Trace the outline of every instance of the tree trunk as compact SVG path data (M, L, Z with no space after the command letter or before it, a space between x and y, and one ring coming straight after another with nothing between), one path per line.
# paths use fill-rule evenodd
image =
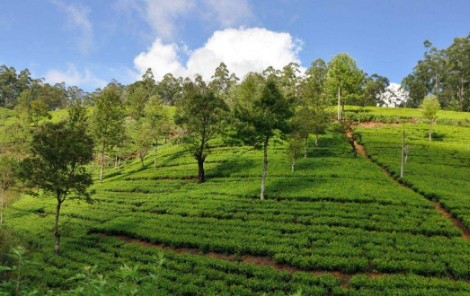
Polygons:
M157 148L155 145L154 150L154 155L153 164L153 168L156 169L157 165Z
M304 158L307 158L308 150L308 136L306 139L305 145Z
M103 142L102 147L100 159L100 175L99 180L101 184L103 179L104 165L104 154L105 146L105 142Z
M115 161L115 169L118 169L118 157L116 154Z
M338 101L338 121L341 121L342 120L341 107L341 102L340 87L338 87L337 95Z
M429 142L432 142L432 136L433 124L433 120L430 121L429 137Z
M463 107L464 91L464 83L463 79L465 78L461 77L460 76L460 80L459 95L459 103L460 111L463 111Z
M291 171L294 172L295 170L296 159L294 156L292 159Z
M204 165L204 160L203 156L199 156L197 159L198 163L198 184L200 184L205 182Z
M400 177L403 178L404 174L405 155L405 140L406 134L405 136L405 131L403 131L402 140L402 145L401 160L401 164Z
M55 253L56 255L60 255L60 241L59 224L60 210L62 201L60 199L60 194L56 194L58 195L57 198L58 203L57 204L54 229L55 241Z
M139 153L139 157L141 161L142 168L145 168L144 159L145 155L144 157L143 153Z
M3 227L3 217L5 202L5 190L3 184L1 188L0 205L0 228Z
M264 143L264 163L262 176L261 185L260 199L263 200L264 200L265 196L265 182L267 174L268 158L268 152L269 136L267 136Z
M17 274L17 275L15 291L15 296L19 296L20 286L21 272L21 268L22 256L20 252L18 259Z
M315 140L315 144L317 148L319 145L318 143L319 137L318 133L314 136L316 136Z

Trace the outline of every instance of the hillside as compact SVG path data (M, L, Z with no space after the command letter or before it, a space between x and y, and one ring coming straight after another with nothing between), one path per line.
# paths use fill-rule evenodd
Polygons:
M31 259L39 264L26 269L24 273L42 289L65 290L73 286L75 282L66 280L83 271L84 266L97 266L97 272L113 277L122 265L134 266L139 263L144 273L162 250L165 260L157 283L158 295L289 295L301 289L304 295L470 295L470 241L465 227L469 227L468 202L470 190L466 177L470 171L468 128L436 125L437 142L427 143L425 136L427 125L409 124L359 126L366 152L372 156L354 158L348 146L330 133L321 137L318 148L311 139L307 158L298 159L295 173L291 171L283 143L278 141L270 147L266 200L258 200L259 184L262 167L262 151L247 147L227 147L220 142L214 146L206 162L207 183L196 185L197 165L193 157L180 146L166 146L158 152L158 166L154 170L152 155L146 157L144 169L135 161L118 170L109 167L103 184L95 183L94 204L70 201L63 205L62 257L54 257L52 231L55 206L53 199L40 199L26 196L8 207L6 215L7 228L22 237L31 247ZM382 170L388 170L395 175L399 167L400 137L402 129L408 130L411 148L403 186ZM467 113L457 116L453 113L443 112L449 118L468 118ZM373 113L383 109L370 108Z

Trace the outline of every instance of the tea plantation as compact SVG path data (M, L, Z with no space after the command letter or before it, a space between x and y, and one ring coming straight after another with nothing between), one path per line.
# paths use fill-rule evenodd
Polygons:
M77 281L69 279L83 272L86 266L96 266L96 274L106 274L110 281L118 276L121 266L140 266L136 274L147 274L161 253L164 259L150 295L290 295L300 291L305 295L470 295L470 243L462 230L435 208L433 201L437 201L466 226L470 227L470 186L467 179L470 174L470 132L469 128L445 125L435 127L435 142L429 143L426 138L427 124L407 124L373 127L359 127L364 145L371 159L360 156L356 160L346 143L330 134L321 137L318 148L311 139L307 157L298 160L296 171L292 173L283 142L278 141L271 146L265 201L258 200L260 175L262 170L262 151L247 147L227 147L220 142L214 146L206 162L207 183L196 185L197 165L192 156L181 146L168 145L159 150L157 167L153 169L153 156L146 157L144 169L138 161L129 163L120 169L108 168L104 182L94 184L93 204L70 200L62 206L62 256L53 255L54 199L25 196L6 209L6 228L23 239L29 249L28 257L33 263L25 267L24 274L29 284L36 287L39 294L58 295L74 288ZM400 163L401 131L407 130L410 150L402 186L384 173L383 168L397 176Z

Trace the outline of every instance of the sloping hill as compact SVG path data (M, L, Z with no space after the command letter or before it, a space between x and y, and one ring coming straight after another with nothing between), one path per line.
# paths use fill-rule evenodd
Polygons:
M171 146L159 152L158 167L153 169L151 156L146 159L144 169L137 161L118 171L109 171L105 183L95 185L95 202L91 205L70 201L63 205L63 253L61 257L52 256L53 240L52 232L54 205L53 199L23 198L8 209L7 227L18 233L39 250L34 253L34 259L42 264L26 271L27 275L41 282L42 286L62 290L74 284L65 280L80 272L84 266L97 264L99 272L111 274L123 264L152 264L152 256L163 250L167 260L157 285L163 295L203 295L222 294L249 295L266 293L281 295L293 293L301 287L305 295L376 295L388 292L411 295L470 295L470 285L455 279L470 280L470 242L461 236L463 232L437 210L429 200L392 180L367 158L354 159L349 147L331 135L320 138L320 147L311 146L307 158L298 160L296 172L291 172L282 142L273 145L270 151L266 201L257 200L262 164L262 153L249 147L215 147L207 160L206 172L209 179L206 184L196 185L197 164L183 147Z

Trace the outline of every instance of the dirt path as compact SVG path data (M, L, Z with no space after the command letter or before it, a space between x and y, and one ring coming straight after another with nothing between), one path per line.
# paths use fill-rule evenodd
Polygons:
M443 217L453 223L455 227L459 228L462 232L462 237L470 241L470 234L469 230L465 227L461 221L454 217L438 202L430 201L434 206L436 210L440 212ZM400 185L400 186L408 188L419 194L428 200L425 196L413 190L410 185L406 185L400 182L385 168L381 166L372 160L366 152L364 146L356 142L355 141L356 148L359 153L365 158L369 160L380 168L384 174L385 174L391 179Z
M349 279L356 275L367 275L368 277L379 278L386 275L392 275L390 274L380 274L371 272L365 273L353 273L349 274L338 271L330 271L318 270L308 271L299 269L286 264L280 264L267 257L247 255L227 255L213 252L203 253L200 250L188 248L173 248L159 244L154 244L141 240L121 235L119 236L115 235L114 238L124 241L127 243L133 243L148 248L154 248L166 251L170 251L179 254L183 254L187 253L195 255L208 256L206 257L230 261L231 262L239 262L253 264L257 266L266 266L271 267L279 271L286 271L290 273L301 272L306 272L318 276L329 274L341 279L342 285L345 288L349 289ZM106 237L110 235L101 234L102 237Z

